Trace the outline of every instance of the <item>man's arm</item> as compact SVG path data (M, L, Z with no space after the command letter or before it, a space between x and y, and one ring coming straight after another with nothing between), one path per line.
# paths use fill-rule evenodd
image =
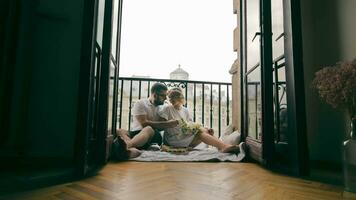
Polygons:
M150 126L154 129L157 129L161 130L167 128L172 128L178 125L179 123L179 121L177 120L159 121L153 121L147 120L147 119L146 115L137 115L135 116L134 116L142 126L143 127Z

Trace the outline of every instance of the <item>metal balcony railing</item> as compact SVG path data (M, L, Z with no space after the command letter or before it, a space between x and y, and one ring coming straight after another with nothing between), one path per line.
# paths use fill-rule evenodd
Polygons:
M118 128L130 129L133 118L131 112L135 102L140 99L149 97L150 93L150 88L154 82L160 82L166 84L169 88L178 87L182 89L185 95L186 104L183 106L187 107L194 121L198 122L207 127L213 128L217 137L219 137L223 129L230 124L232 105L232 96L230 95L232 91L231 83L201 81L181 80L161 79L130 77L119 77L118 94L118 111L116 117Z
M285 68L285 58L283 54L273 61L273 97L274 119L274 126L275 142L279 142L285 140L284 136L286 135L287 121L286 116L287 102L286 93ZM246 98L248 109L247 117L248 119L249 134L255 134L255 138L261 140L261 129L260 120L262 110L261 89L261 82L257 81L247 81L247 87L246 89L247 93ZM260 67L260 63L258 63L246 73L247 77L255 71ZM251 122L255 122L252 125Z

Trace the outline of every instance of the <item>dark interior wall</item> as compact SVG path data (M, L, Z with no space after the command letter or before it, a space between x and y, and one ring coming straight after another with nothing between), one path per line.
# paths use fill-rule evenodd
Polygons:
M315 72L323 66L332 65L341 60L348 60L356 58L355 42L356 40L355 25L354 21L356 18L355 12L351 9L356 7L356 1L350 0L343 1L333 0L316 0L312 1L306 0L301 0L303 49L303 54L305 86L306 102L307 124L309 151L311 160L324 161L336 163L340 163L342 154L341 150L342 142L346 137L348 131L347 116L344 112L335 110L318 98L317 92L310 87Z
M343 60L349 60L356 59L356 14L355 10L356 6L356 1L352 0L344 0L342 1L338 1L338 25L340 40L340 59Z
M83 8L83 0L76 1L68 0L38 0L32 1L22 0L21 5L21 12L14 78L10 120L11 124L9 129L10 137L7 143L9 149L13 148L16 152L29 157L73 157L76 132L76 127L78 96L78 89L81 49L81 35Z

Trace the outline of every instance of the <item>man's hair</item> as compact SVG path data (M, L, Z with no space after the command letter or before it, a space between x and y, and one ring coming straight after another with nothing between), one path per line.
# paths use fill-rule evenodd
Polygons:
M163 90L167 91L168 89L166 85L162 83L156 82L158 83L154 83L151 88L151 94L157 93Z

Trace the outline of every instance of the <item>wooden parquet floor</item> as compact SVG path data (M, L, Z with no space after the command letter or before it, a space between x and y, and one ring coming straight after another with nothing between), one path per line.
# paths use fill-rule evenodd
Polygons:
M161 199L166 200L223 200L227 199L242 200L295 200L299 199L306 200L326 200L349 199L356 199L352 196L348 198L343 197L343 188L339 187L282 175L268 171L255 164L249 163L184 163L164 162L160 163L138 162L124 162L120 163L111 163L107 165L95 176L75 182L49 187L27 192L0 197L0 199L9 199L48 200L52 199L77 200L151 200Z

